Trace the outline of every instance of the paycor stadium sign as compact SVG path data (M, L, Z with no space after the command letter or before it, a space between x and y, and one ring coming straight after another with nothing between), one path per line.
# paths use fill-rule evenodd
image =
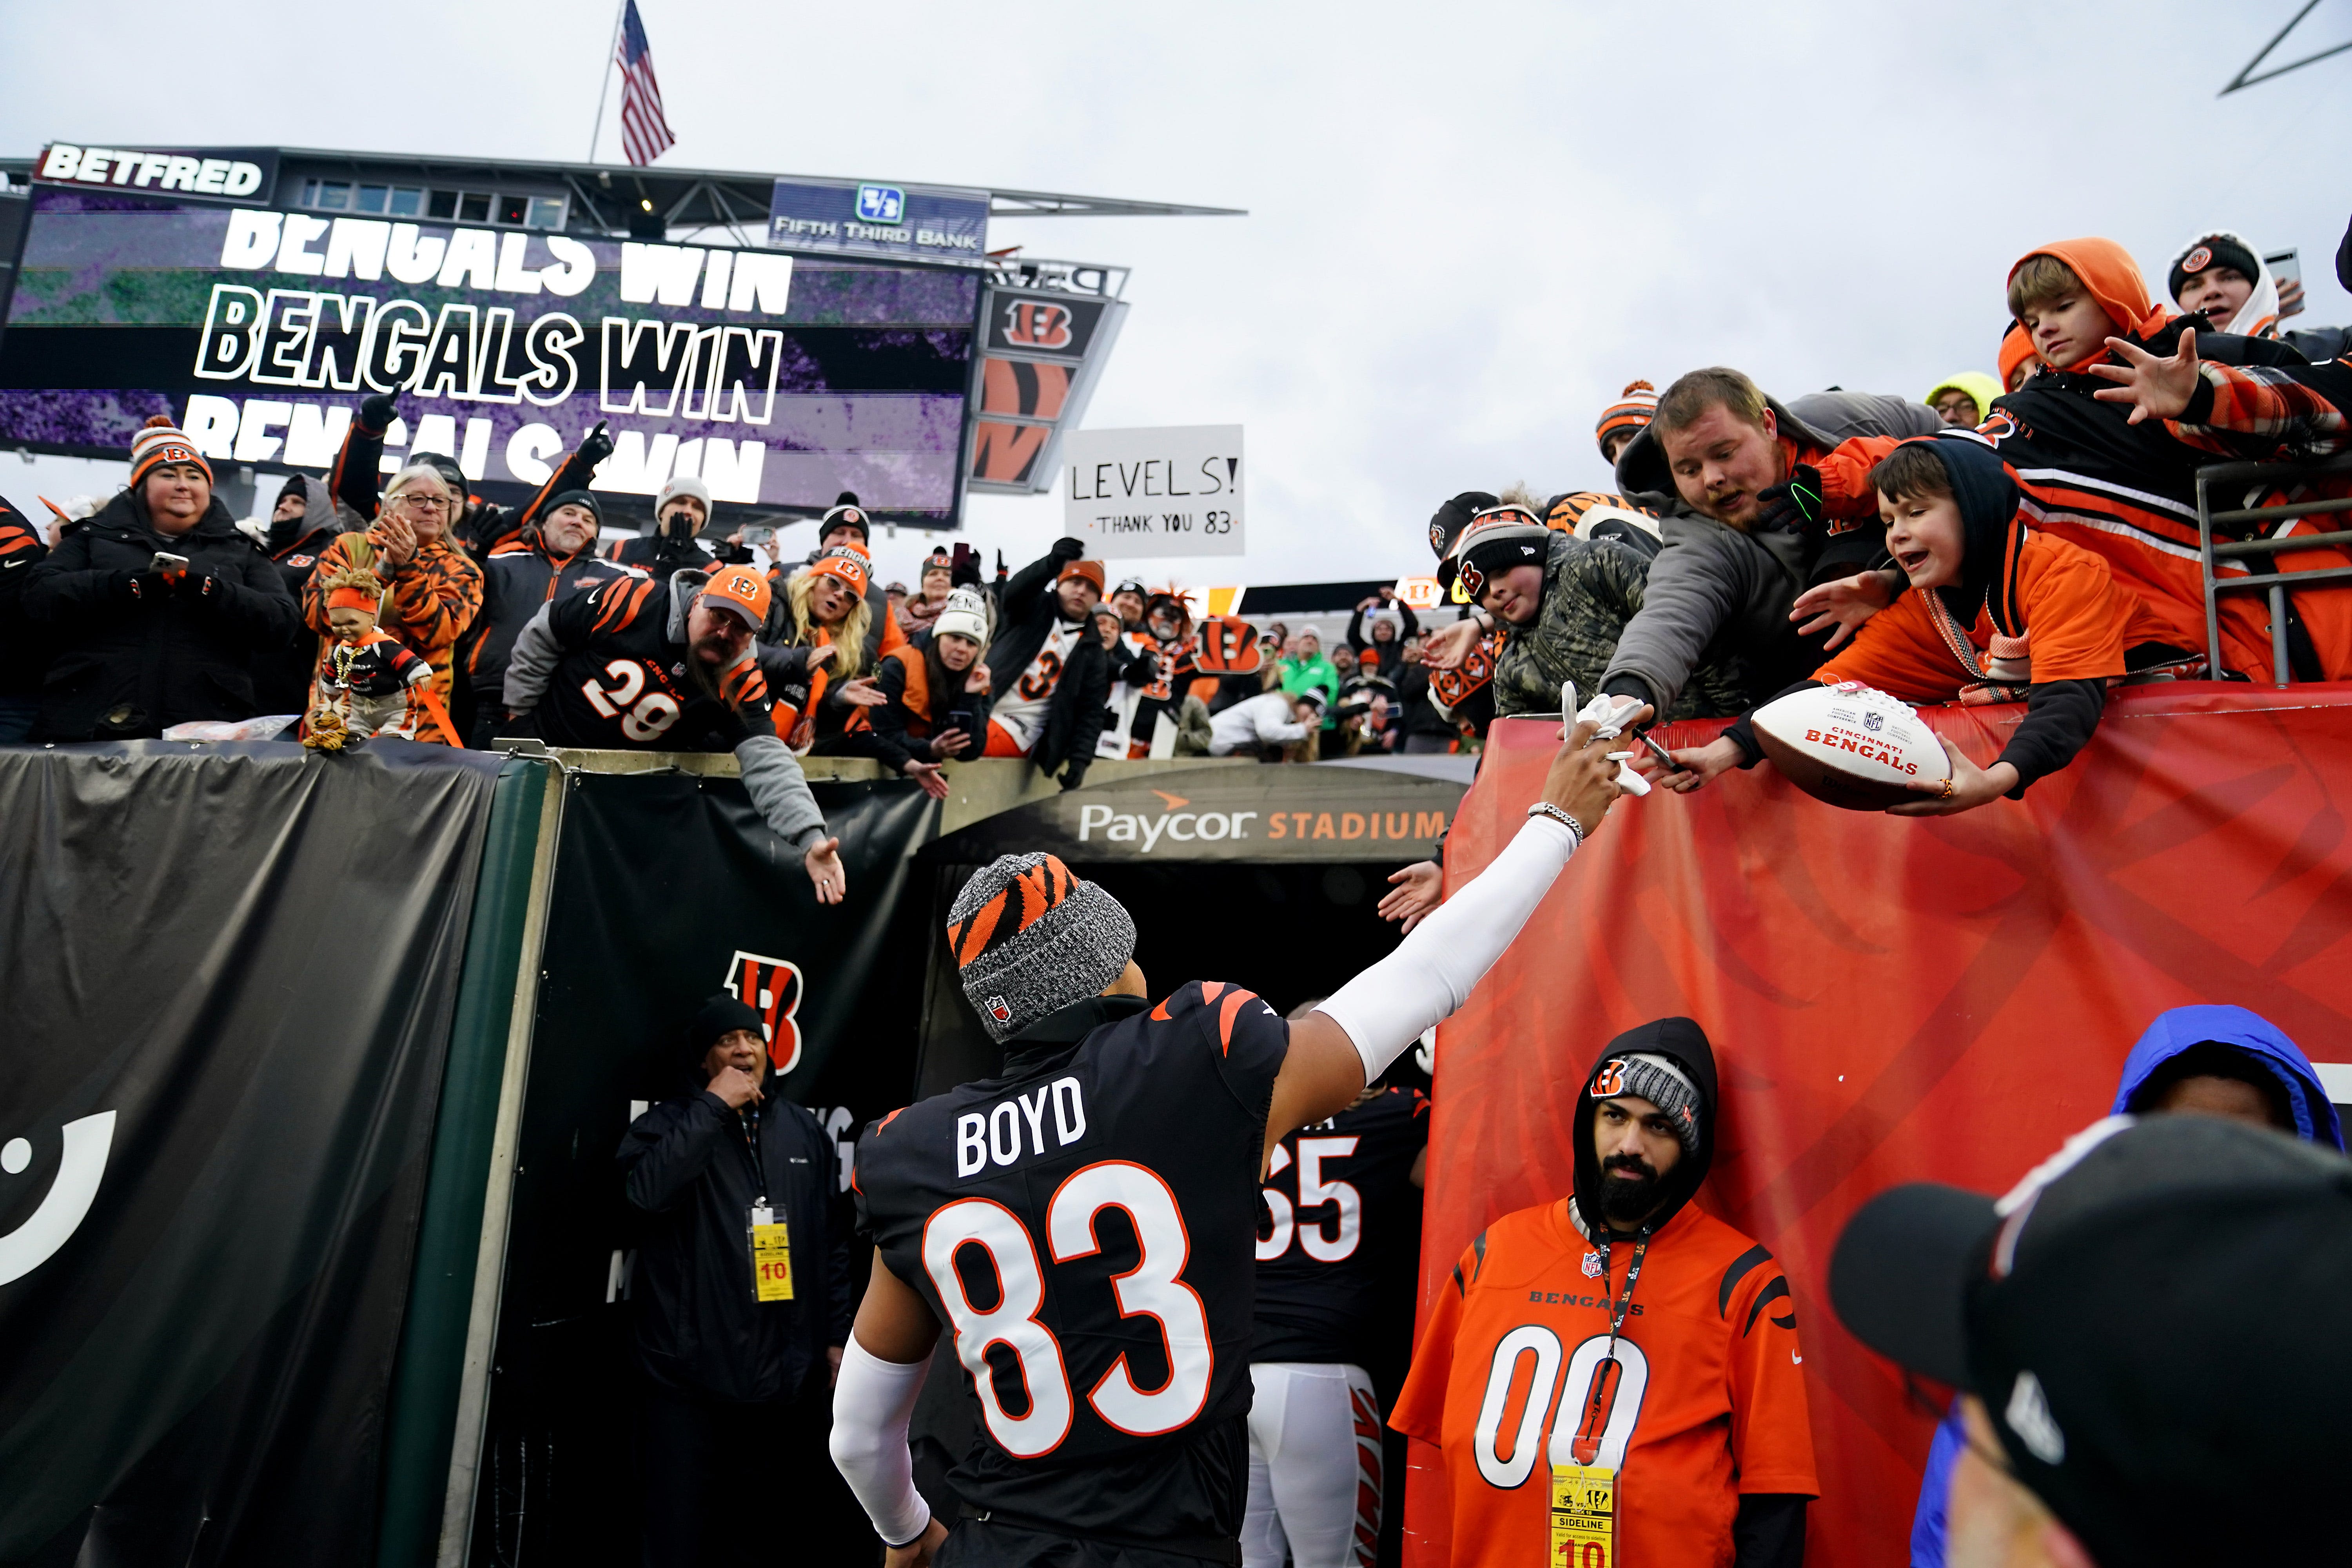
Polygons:
M317 469L331 464L359 402L373 392L401 394L404 419L389 445L453 454L472 480L538 486L590 426L609 419L617 447L598 475L597 489L652 496L674 475L699 475L719 500L820 510L846 488L887 519L951 523L981 282L969 271L724 247L574 237L564 234L283 211L141 194L130 186L37 185L0 353L0 444L96 456L123 450L149 414L174 416L214 459Z

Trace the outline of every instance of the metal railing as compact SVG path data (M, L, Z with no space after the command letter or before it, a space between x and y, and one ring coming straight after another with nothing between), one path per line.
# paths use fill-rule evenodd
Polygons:
M2263 567L2273 566L2268 558L2283 551L2352 545L2352 530L2284 537L2273 534L2215 541L2216 529L2239 535L2316 514L2352 511L2352 496L2214 511L2210 496L2216 488L2280 489L2296 482L2352 478L2352 456L2317 461L2293 463L2230 462L2204 467L2198 470L2196 484L2209 666L2214 672L2224 668L2221 655L2219 597L2221 593L2259 590L2268 594L2274 683L2283 686L2293 684L2288 642L2287 590L2352 579L2352 565L2285 573L2271 569L2222 578L2217 575L2217 562L2256 557Z

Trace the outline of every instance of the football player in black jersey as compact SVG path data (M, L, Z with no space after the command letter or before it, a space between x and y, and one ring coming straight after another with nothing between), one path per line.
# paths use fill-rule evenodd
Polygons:
M1335 1117L1286 1134L1274 1148L1263 1188L1256 1255L1247 1496L1241 1542L1243 1568L1355 1568L1377 1557L1383 1488L1383 1418L1370 1373L1384 1306L1402 1279L1395 1250L1411 1237L1424 1173L1429 1125L1427 1097L1406 1088L1374 1085ZM1317 1003L1292 1010L1293 1021L1306 1018Z
M1339 1112L1426 1029L1462 1005L1618 794L1616 763L1583 723L1559 751L1527 822L1492 863L1390 954L1293 1026L1245 988L1192 982L1152 1003L1132 955L1135 928L1118 902L1047 855L1005 856L976 874L952 904L947 933L965 994L1006 1054L1002 1074L932 1098L875 1122L858 1144L852 1185L877 1256L836 1388L832 1453L899 1565L1055 1563L1143 1568L1235 1564L1245 1490L1255 1224L1259 1176L1284 1134ZM906 1426L942 1322L978 1405L982 1430L950 1479L965 1510L951 1536L914 1489Z
M836 838L831 838L796 760L774 727L775 699L757 662L754 637L771 608L767 579L749 566L726 565L708 574L681 570L663 583L635 574L544 605L518 636L509 657L502 698L510 719L500 733L538 738L554 746L611 750L733 752L748 794L772 830L800 851L820 903L838 903L846 883Z

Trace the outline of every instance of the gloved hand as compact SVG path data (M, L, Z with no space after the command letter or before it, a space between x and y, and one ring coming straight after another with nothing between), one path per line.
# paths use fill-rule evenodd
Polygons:
M1065 793L1076 789L1083 784L1087 765L1087 761L1073 760L1066 764L1060 779L1060 788Z
M607 421L600 420L582 439L578 448L579 457L593 468L610 457L614 449L614 442L607 432Z
M710 725L710 731L723 749L730 752L752 735L753 731L738 710L730 703L716 704L717 713Z
M395 395L385 393L376 393L364 399L360 406L357 422L360 428L371 434L380 435L387 431L398 414Z
M171 581L159 572L150 571L134 572L125 569L113 572L110 584L110 595L127 602L142 604L159 604L171 590Z
M978 586L982 577L980 552L960 542L955 547L950 564L950 586Z
M1050 549L1049 553L1058 562L1066 563L1084 557L1087 547L1085 542L1076 538L1065 536L1055 540Z
M1824 510L1821 474L1815 467L1801 464L1793 468L1787 482L1770 487L1759 493L1758 529L1802 532L1820 521Z
M173 583L174 592L182 598L199 601L215 600L217 581L215 572L209 565L193 564L177 575Z
M538 709L534 709L520 714L507 714L493 729L493 738L503 737L531 739L542 739Z

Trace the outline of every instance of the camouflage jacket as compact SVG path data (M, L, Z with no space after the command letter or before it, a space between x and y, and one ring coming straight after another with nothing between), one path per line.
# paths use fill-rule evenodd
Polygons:
M1573 679L1581 703L1596 693L1625 626L1643 606L1650 559L1630 546L1612 539L1587 540L1555 531L1547 558L1543 602L1534 623L1511 628L1496 668L1494 681L1496 717L1559 710L1561 683ZM1717 663L1696 667L1663 720L1738 714L1748 706L1739 671Z

